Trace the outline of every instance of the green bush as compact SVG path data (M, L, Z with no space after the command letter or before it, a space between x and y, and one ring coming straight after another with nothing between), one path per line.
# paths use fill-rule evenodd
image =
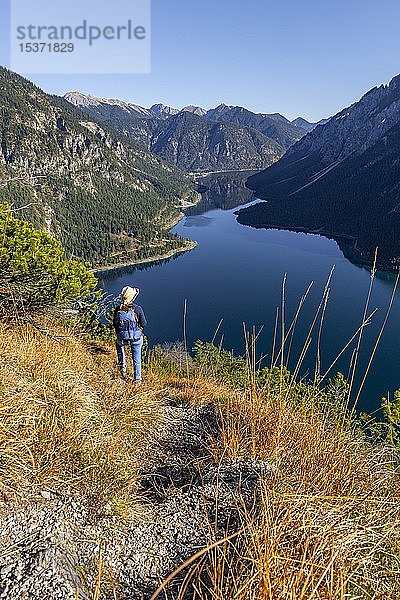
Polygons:
M400 448L400 390L396 390L393 395L393 400L389 396L381 398L381 410L377 417L364 413L361 414L361 419L364 431L374 441L395 448ZM400 458L397 452L397 461L400 461Z
M0 206L0 317L4 318L21 314L28 314L50 306L67 306L74 302L82 303L90 297L92 302L96 295L94 291L97 284L96 278L82 262L67 258L61 244L47 233L36 229L33 225L15 217L9 205L3 202Z
M198 373L204 376L211 377L235 387L242 388L249 384L249 370L244 357L237 357L231 352L218 347L210 343L206 343L199 340L195 342L193 349L194 355L194 367Z
M187 351L183 343L180 342L157 344L148 352L147 365L150 370L157 374L169 376L183 376L188 373L192 373L193 363L193 359Z
M385 423L387 427L387 434L386 441L391 445L400 447L400 390L396 390L394 393L393 401L388 398L382 398L382 402L381 405Z

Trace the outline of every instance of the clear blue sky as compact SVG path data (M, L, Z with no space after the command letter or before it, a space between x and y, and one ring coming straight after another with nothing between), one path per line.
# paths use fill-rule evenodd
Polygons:
M331 115L355 101L371 87L386 82L400 72L400 0L211 0L152 0L152 70L150 75L62 75L26 75L47 92L62 94L73 89L99 96L118 98L148 106L158 101L178 107L188 104L197 104L209 108L222 102L241 105L257 112L279 112L290 118L300 115L313 121ZM1 0L3 11L0 34L4 33L6 0ZM3 47L1 64L7 64Z

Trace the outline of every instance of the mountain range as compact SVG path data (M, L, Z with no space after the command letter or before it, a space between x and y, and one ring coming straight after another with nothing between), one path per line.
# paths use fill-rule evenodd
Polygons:
M241 107L222 104L213 109L207 110L199 106L189 105L180 110L163 104L155 104L148 108L118 100L102 99L76 92L68 92L64 97L67 101L83 110L89 117L97 120L114 129L145 149L159 156L183 170L191 172L208 172L218 170L222 171L248 169L262 169L278 160L291 145L300 139L311 129L316 126L303 119L296 119L297 123L292 123L280 114L257 114Z
M181 249L184 241L167 230L178 217L180 208L198 200L193 173L261 170L247 180L247 185L260 199L267 200L238 211L238 222L257 227L274 227L312 232L335 238L349 257L370 264L377 246L380 265L391 268L400 266L400 74L386 85L373 88L358 101L329 119L316 124L299 117L291 122L280 114L256 114L242 107L223 104L208 110L193 104L181 110L155 103L149 108L119 100L106 100L74 91L62 98L48 95L27 80L0 67L0 121L1 129L0 178L1 200L11 202L21 214L60 239L69 253L89 260L94 264L127 262Z
M346 247L346 251L362 262L371 262L377 246L380 264L394 266L400 265L400 74L391 80L389 84L373 88L357 102L341 111L322 126L318 126L289 149L281 159L269 168L248 178L247 184L260 198L269 200L240 211L238 218L240 223L261 227L279 227L317 232L337 238Z
M18 214L32 221L61 240L69 253L89 260L94 264L139 259L164 253L182 246L183 241L167 231L171 224L179 215L179 207L198 198L192 180L172 166L107 127L89 118L86 114L63 99L48 95L27 80L5 69L0 67L0 116L1 138L0 161L0 201L7 201L19 210Z
M64 98L48 95L26 79L4 68L0 68L0 122L1 128L0 175L1 200L9 202L21 215L60 239L69 254L88 260L94 265L128 262L177 250L185 246L184 240L168 232L168 228L178 217L180 208L196 201L199 197L192 177L185 175L176 165L189 172L202 172L206 170L260 169L278 160L286 150L282 144L288 145L305 133L280 115L256 115L243 109L222 105L210 111L194 105L180 110L160 104L147 108L117 100L101 101L93 96L76 93L69 94ZM280 143L272 137L280 137Z

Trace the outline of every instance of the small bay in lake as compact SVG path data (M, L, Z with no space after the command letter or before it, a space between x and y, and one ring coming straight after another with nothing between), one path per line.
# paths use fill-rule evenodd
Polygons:
M146 333L151 344L182 340L184 305L187 300L187 338L189 349L196 340L211 341L219 322L223 318L216 340L218 344L223 334L223 346L239 355L244 353L243 323L261 332L257 342L258 355L265 355L264 366L270 364L276 310L281 304L282 283L285 276L285 321L288 328L299 302L311 282L312 286L298 319L288 367L294 369L322 296L330 271L334 268L322 331L321 352L321 373L326 370L360 325L370 282L369 268L352 264L344 255L335 241L318 235L278 230L255 229L238 224L234 213L237 207L251 201L251 193L243 187L243 178L231 174L207 180L208 191L200 204L190 209L173 231L198 242L198 246L193 250L166 261L99 273L99 285L108 293L117 295L123 286L132 285L141 288L139 303L144 307L149 324ZM382 396L400 387L400 301L397 293L387 325L373 362L361 396L360 409L370 412L378 407ZM392 294L394 277L391 273L377 272L370 303L370 312L377 309L370 325L364 329L355 390L363 375ZM300 370L301 376L312 378L314 373L318 331L318 323L312 334L312 340ZM343 354L332 371L332 375L339 371L347 377L354 343Z

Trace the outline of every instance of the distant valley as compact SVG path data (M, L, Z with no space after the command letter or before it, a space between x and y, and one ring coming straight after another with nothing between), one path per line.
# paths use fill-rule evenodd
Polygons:
M182 208L198 202L199 196L193 174L207 171L260 170L278 160L289 146L305 134L304 128L293 125L281 115L258 115L237 107L222 105L208 112L197 106L188 106L181 110L156 103L149 109L117 100L101 100L78 93L67 94L65 98L49 95L27 80L4 68L0 68L0 121L2 133L0 160L1 199L19 210L19 214L60 239L69 254L90 261L93 266L123 263L164 256L193 247L192 243L170 233L169 229L180 217Z

